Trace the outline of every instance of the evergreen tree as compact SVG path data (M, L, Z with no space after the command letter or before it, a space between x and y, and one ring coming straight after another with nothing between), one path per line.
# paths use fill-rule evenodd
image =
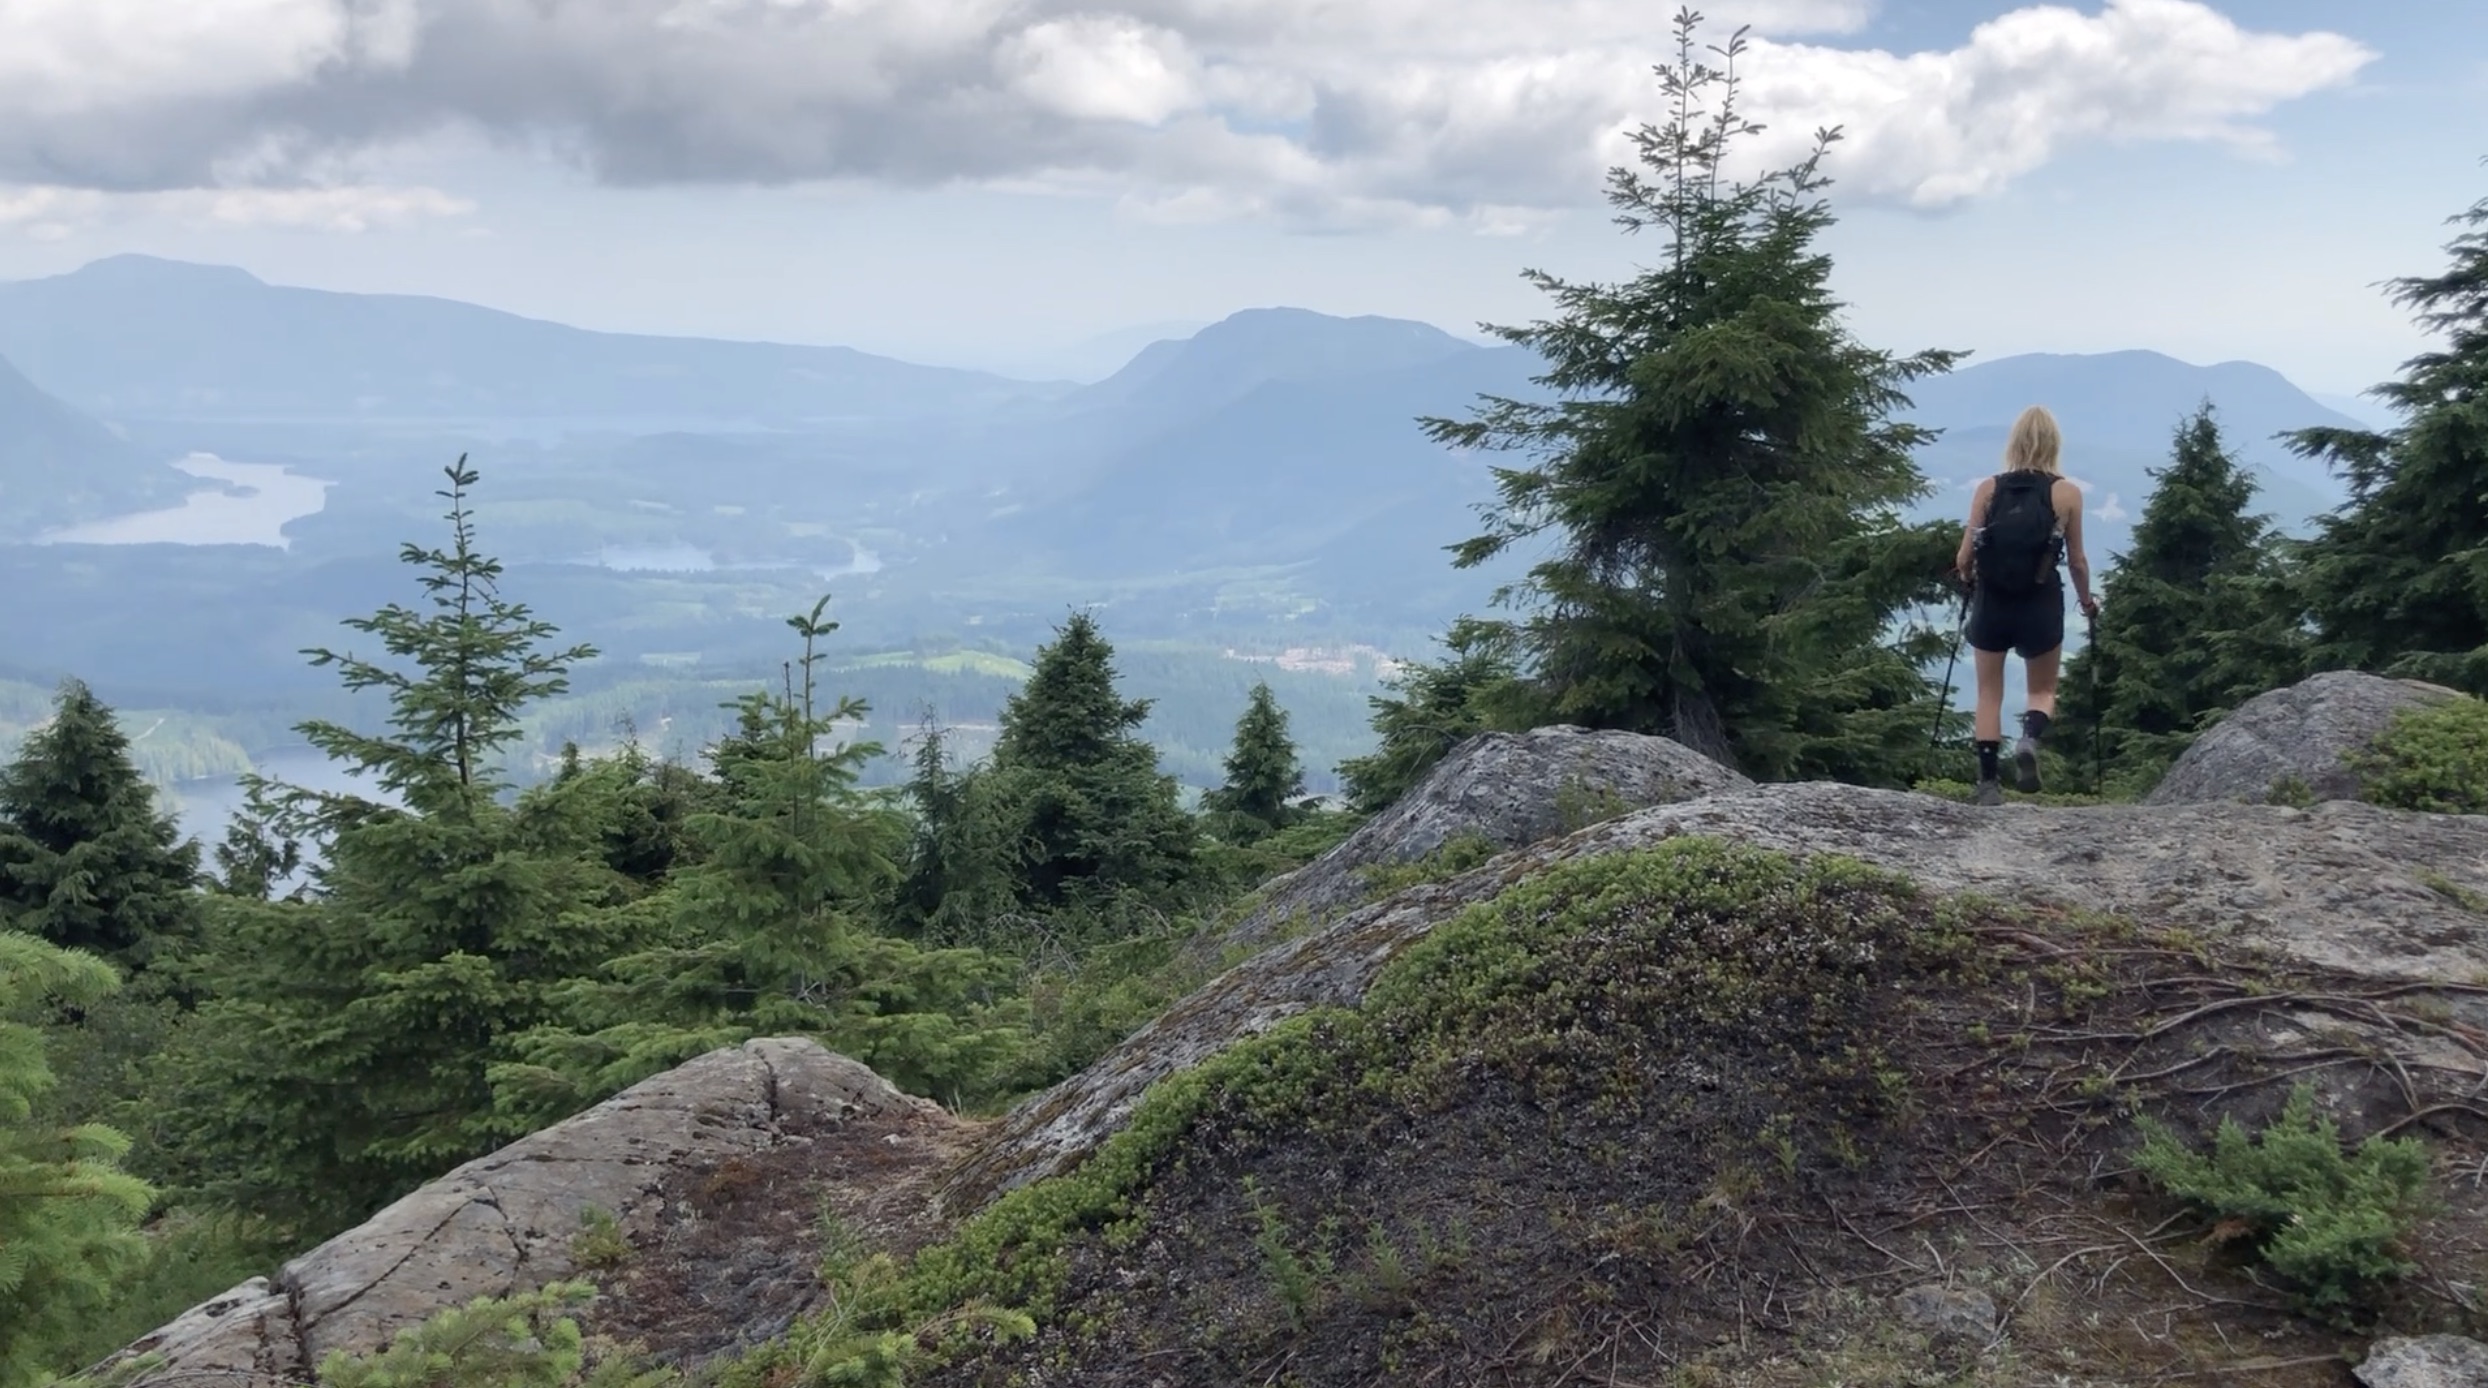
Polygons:
M2068 662L2062 711L2069 756L2095 751L2127 770L2145 774L2174 757L2209 719L2292 677L2301 658L2287 610L2265 595L2280 560L2270 520L2247 510L2257 489L2253 477L2224 447L2212 408L2207 404L2176 428L2170 464L2152 472L2156 484L2127 551L2115 557L2104 578L2107 593L2095 643Z
M1023 906L1040 909L1097 902L1126 891L1150 900L1165 900L1185 886L1193 868L1196 831L1173 779L1159 772L1155 751L1136 731L1149 714L1148 700L1124 701L1116 691L1112 649L1087 613L1077 613L1039 651L1028 683L1007 701L992 766L977 779L976 792L988 796L1016 851L1017 894Z
M1446 635L1447 656L1438 662L1412 662L1386 682L1393 694L1368 698L1378 745L1372 753L1343 761L1338 768L1353 813L1377 814L1397 801L1460 742L1489 729L1520 730L1537 721L1509 648L1509 628L1465 618Z
M947 737L928 711L922 724L906 793L916 812L915 829L895 905L898 925L923 939L953 942L992 938L992 923L1016 909L1015 881L1016 859L996 796L986 793L983 770L955 771L949 762Z
M0 1388L27 1388L52 1381L58 1365L49 1361L75 1343L91 1317L113 1305L126 1277L146 1260L146 1244L137 1226L155 1200L152 1190L118 1166L128 1140L110 1129L89 1125L66 1131L42 1127L35 1119L37 1103L54 1082L45 1060L42 1035L28 1017L63 1006L90 1005L112 992L118 980L109 966L87 955L55 947L26 935L0 932Z
M182 838L172 816L162 811L130 758L130 745L110 710L84 685L72 679L61 686L50 722L25 740L12 764L0 772L0 926L101 955L132 969L143 967L169 943L195 932L199 846Z
M223 841L214 852L218 870L210 886L221 894L256 900L269 900L278 885L293 877L302 867L301 840L286 834L280 826L284 811L271 797L273 784L256 775L244 777L245 802L229 822Z
M2393 280L2391 296L2444 341L2441 348L2409 359L2400 378L2371 392L2396 408L2403 422L2392 430L2310 429L2294 433L2291 446L2303 456L2325 459L2347 479L2350 504L2324 519L2304 554L2304 586L2318 633L2317 664L2425 678L2488 696L2488 198L2453 220L2465 229L2446 247L2452 264L2439 276Z
M1479 566L1521 542L1553 535L1553 550L1500 600L1527 613L1515 626L1516 645L1554 718L1663 734L1757 776L1828 775L1901 784L1918 770L1936 693L1923 669L1942 644L1923 629L1898 648L1886 636L1904 610L1939 595L1948 528L1903 526L1897 509L1927 491L1909 452L1929 435L1890 418L1910 380L1947 369L1958 354L1933 351L1901 359L1860 345L1842 325L1818 238L1831 224L1818 165L1838 132L1819 131L1811 157L1751 182L1730 180L1726 166L1742 140L1759 132L1738 107L1742 34L1716 50L1723 68L1697 56L1694 13L1676 18L1677 58L1661 72L1672 116L1636 133L1640 167L1613 170L1608 195L1628 230L1657 229L1668 241L1662 262L1619 285L1569 283L1533 270L1526 277L1560 306L1556 319L1495 332L1545 358L1552 404L1489 398L1469 421L1427 420L1430 436L1449 445L1535 454L1530 467L1500 468L1485 533L1454 548L1457 565Z
M192 1045L168 1061L154 1105L169 1133L150 1147L170 1152L180 1179L234 1205L334 1226L512 1134L495 1110L485 1071L506 1039L543 1022L555 986L591 972L628 945L644 920L618 908L635 895L633 884L602 861L605 798L578 781L556 781L504 804L496 754L516 739L525 703L563 690L565 667L590 649L546 650L554 629L496 591L500 565L476 550L467 493L476 478L463 459L448 471L450 548L405 547L401 557L419 570L431 612L394 605L348 626L380 637L398 668L322 650L313 663L338 667L348 686L388 692L391 734L367 735L324 721L301 726L308 739L397 794L398 803L285 787L272 792L282 832L323 846L306 900L268 903L243 895L217 898L223 942Z
M373 776L380 788L403 797L408 809L423 815L469 810L505 787L495 758L524 734L518 718L525 705L567 691L567 667L597 654L584 643L558 652L546 648L558 629L498 594L502 564L477 550L467 493L479 476L463 455L445 471L452 541L447 550L403 545L400 560L420 570L431 613L392 603L371 616L346 620L347 628L378 637L387 653L413 668L393 667L323 648L306 651L314 667L335 666L347 690L382 689L390 701L393 736L363 734L326 720L306 723L299 730L320 750ZM332 801L348 822L365 818L365 804L356 796Z
M1205 796L1204 808L1225 818L1231 832L1250 839L1284 828L1301 816L1291 801L1305 793L1301 763L1288 729L1288 718L1266 682L1257 683L1249 695L1247 708L1237 723L1233 746L1224 761L1225 783Z
M599 976L562 989L559 1017L519 1040L518 1061L494 1067L501 1109L528 1125L549 1120L699 1053L758 1035L808 1034L873 1066L896 1084L955 1098L1002 1064L1022 1040L1013 1010L998 1004L1008 968L972 950L927 951L872 930L872 910L896 877L904 824L888 806L856 789L858 773L882 751L876 743L822 744L869 711L854 698L823 705L814 680L820 641L837 627L823 618L826 600L791 621L805 645L782 693L756 692L737 703L737 730L711 753L727 803L691 819L702 855L675 874L664 892L627 909L656 925L649 947L615 958Z

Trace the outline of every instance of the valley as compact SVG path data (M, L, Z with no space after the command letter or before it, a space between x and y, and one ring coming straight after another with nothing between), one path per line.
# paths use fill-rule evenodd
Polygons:
M0 662L17 708L71 673L160 727L134 751L166 784L282 765L300 718L376 715L303 666L302 648L338 643L339 621L394 597L400 545L436 542L441 468L463 454L479 467L478 540L506 566L503 590L601 654L534 715L510 768L524 783L555 762L565 742L596 752L634 738L655 756L690 760L728 725L726 702L778 677L787 618L827 591L838 630L825 669L873 712L853 734L888 748L867 779L897 780L913 734L930 718L975 756L1030 655L1069 611L1091 609L1113 638L1170 773L1208 787L1247 689L1267 677L1292 715L1314 791L1336 789L1335 765L1370 745L1366 702L1399 661L1429 656L1447 623L1526 568L1527 556L1457 571L1445 548L1472 533L1492 460L1434 446L1416 421L1465 414L1482 395L1543 399L1531 357L1400 320L1255 309L1142 348L1110 376L1084 384L925 368L842 350L592 334L457 303L288 289L222 268L120 256L55 279L0 285L0 350L36 394L0 398L18 438L45 420L50 453L0 458L0 578L13 595ZM1913 514L1949 518L1994 458L2010 414L2034 399L2056 407L2071 440L2068 471L2091 490L2095 563L2120 550L2178 419L2207 399L2265 488L2258 503L2292 528L2341 499L2334 479L2271 442L2278 429L2347 421L2273 372L2244 362L2198 368L2148 351L1975 362L1917 386L1911 418L1944 431L1919 457L1932 488ZM28 725L0 715L0 745ZM185 803L225 803L204 784Z

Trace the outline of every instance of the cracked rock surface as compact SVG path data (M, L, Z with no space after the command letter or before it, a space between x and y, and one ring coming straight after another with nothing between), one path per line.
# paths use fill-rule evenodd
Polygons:
M920 1119L930 1126L951 1122L936 1105L902 1094L866 1067L805 1040L763 1039L698 1057L573 1117L463 1166L401 1198L361 1225L288 1262L275 1279L255 1279L197 1307L115 1357L160 1353L165 1361L132 1384L169 1384L207 1374L229 1386L309 1382L319 1361L333 1350L366 1351L445 1307L540 1286L574 1273L570 1248L585 1207L604 1208L627 1236L655 1238L672 1216L662 1195L670 1178L803 1143L849 1122Z
M2119 913L2377 979L2488 982L2488 918L2464 903L2488 899L2488 817L2415 814L2337 800L2306 809L2230 803L2142 806L1978 808L1930 796L1827 783L1758 785L1649 809L1501 856L1461 876L1404 890L1247 959L1159 1016L1082 1073L1014 1108L966 1160L943 1176L938 1198L946 1215L966 1215L1016 1185L1069 1169L1123 1125L1148 1086L1306 1008L1355 1005L1389 960L1462 910L1564 859L1635 850L1677 835L1707 835L1797 854L1841 853L1902 874L1932 890L1977 892L2029 904Z

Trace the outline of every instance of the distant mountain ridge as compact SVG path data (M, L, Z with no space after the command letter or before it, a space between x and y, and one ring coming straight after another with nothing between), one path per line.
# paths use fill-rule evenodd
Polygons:
M2154 351L2131 350L2099 354L2024 354L1972 365L1912 386L1909 418L1945 429L1944 437L1920 454L1921 467L1951 494L1997 469L2013 419L2029 404L2044 404L2057 417L2065 436L2064 470L2092 486L2094 504L2133 517L2151 490L2150 469L2166 464L2176 428L2204 403L2212 403L2226 446L2257 473L2262 490L2256 505L2292 526L2343 501L2345 493L2322 465L2293 455L2276 436L2287 430L2317 426L2368 427L2322 403L2270 368L2243 360L2196 366ZM1961 497L1949 494L1937 511L1948 511Z
M1469 610L1527 561L1516 553L1483 574L1453 571L1445 548L1479 533L1478 506L1494 495L1490 467L1519 460L1442 450L1423 435L1419 416L1466 418L1482 395L1545 399L1540 361L1520 348L1469 343L1421 323L1260 310L1147 349L1119 375L1051 405L1079 428L1080 447L1051 490L1024 494L974 544L988 564L1040 562L1056 573L1119 582L1188 571L1213 584L1223 575L1284 570L1297 588L1341 608L1409 594ZM1917 456L1934 489L1912 516L1956 520L1974 482L1998 469L2010 423L2029 404L2047 404L2065 430L2065 469L2089 490L2091 553L2102 566L2125 547L2179 425L2207 400L2214 406L2228 446L2259 478L2256 507L2296 530L2344 498L2325 469L2291 454L2273 435L2290 428L2357 425L2266 367L2244 361L2198 366L2152 351L2015 355L1914 384L1908 417L1944 431Z
M740 471L742 450L700 442L745 421L783 430L792 447L819 432L860 427L866 434L773 483L767 502L852 518L877 505L918 532L927 561L993 575L1033 566L1069 584L1261 571L1335 598L1380 599L1402 589L1468 594L1481 575L1450 576L1444 548L1474 534L1498 458L1447 452L1423 435L1420 416L1465 417L1483 394L1542 398L1538 360L1520 348L1480 344L1413 320L1258 307L1141 349L1114 374L1083 387L916 365L845 349L592 333L452 301L278 288L238 270L119 256L52 279L0 285L0 354L23 353L28 376L77 406L134 421L310 417L349 430L393 422L561 416L629 435L674 431L683 467ZM2122 545L2178 424L2204 399L2216 403L2229 443L2263 478L2262 506L2293 526L2340 501L2337 483L2272 440L2282 428L2355 423L2256 363L2189 364L2153 351L2009 356L1915 384L1909 416L1944 431L1918 458L1936 488L1917 514L1952 517L1974 479L1995 469L2009 422L2028 403L2048 403L2066 427L2066 469L2091 487L2102 558Z
M57 277L0 284L0 352L48 390L89 411L120 417L219 419L278 418L336 419L583 418L814 425L859 417L911 417L982 409L1005 401L1056 396L1071 387L908 363L844 348L592 332L441 298L343 293L270 285L239 269L122 254Z
M1293 307L1242 310L1189 336L1151 343L1111 377L1067 395L1061 403L1072 410L1139 404L1167 414L1222 407L1271 382L1316 380L1420 367L1479 349L1423 322L1375 316L1335 317Z
M51 528L177 498L191 483L169 466L152 460L103 425L43 391L5 359L0 359L0 541L29 539Z

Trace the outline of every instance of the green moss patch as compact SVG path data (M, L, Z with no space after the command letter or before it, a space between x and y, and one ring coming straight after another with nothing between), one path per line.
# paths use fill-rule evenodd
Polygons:
M2415 1000L2239 958L2208 961L2201 943L2109 921L1935 897L1856 863L1685 839L1553 868L1446 923L1384 970L1361 1007L1302 1015L1154 1088L1127 1126L1077 1171L1015 1191L909 1262L845 1277L838 1331L981 1326L978 1307L1026 1312L1033 1337L950 1330L910 1383L1573 1383L1592 1358L1618 1382L1802 1382L1824 1355L1885 1355L1936 1382L2010 1382L1992 1348L1935 1341L1873 1315L1898 1285L1974 1277L1993 1287L2024 1347L2109 1365L2111 1381L2202 1369L2240 1331L2274 1357L2334 1344L2188 1223L2187 1211L2127 1173L2143 1111L2183 1138L2207 1135L2222 1116L2278 1109L2291 1078L2321 1077L2352 1136L2410 1112L2399 1082L2332 1040L2248 1044L2265 1016L2334 1008L2391 1026ZM800 1332L760 1378L835 1372ZM1815 1333L1835 1303L1851 1330L1833 1347Z

